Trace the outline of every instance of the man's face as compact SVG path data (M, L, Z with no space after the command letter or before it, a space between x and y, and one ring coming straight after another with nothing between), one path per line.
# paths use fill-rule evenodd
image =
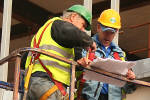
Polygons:
M71 20L73 22L70 22L82 31L86 31L85 30L86 25L87 25L85 20L80 16L78 14L74 13L73 15L72 13Z
M101 27L98 23L97 28L97 30L99 38L99 41L105 46L109 46L112 41L113 40L116 33L115 31L115 33L111 31L105 31L103 32Z

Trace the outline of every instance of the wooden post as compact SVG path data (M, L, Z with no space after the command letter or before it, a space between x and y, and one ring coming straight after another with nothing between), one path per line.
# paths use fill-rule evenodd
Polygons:
M150 25L149 23L149 27L148 38L148 58L150 58Z
M20 66L21 60L21 56L22 55L18 54L16 60L15 70L14 77L14 87L13 96L13 100L18 100L18 92L19 86L20 72Z
M71 83L70 92L71 92L69 98L69 100L74 100L74 96L75 86L75 67L77 67L73 64L72 63L71 74L71 80L70 85Z

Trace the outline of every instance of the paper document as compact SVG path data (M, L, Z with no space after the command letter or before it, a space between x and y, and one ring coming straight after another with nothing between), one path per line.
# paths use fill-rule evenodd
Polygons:
M93 61L95 62L92 62L91 66L94 66L95 68L103 70L109 72L123 75L127 75L126 74L128 71L128 69L133 67L134 65L135 67L135 62L127 61L123 61L111 59L109 58L105 59L101 58L97 58L97 59ZM109 77L96 73L91 71L85 70L85 74L83 78L87 80L94 80L102 82L111 84L116 85L121 87L127 82L122 81Z

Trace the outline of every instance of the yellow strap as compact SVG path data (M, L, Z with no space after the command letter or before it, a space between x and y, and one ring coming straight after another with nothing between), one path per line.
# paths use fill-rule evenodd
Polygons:
M69 100L69 97L68 92L65 97L65 100Z
M25 82L24 86L25 90L28 90L28 87L31 75L32 74L33 64L29 65L27 73L25 80Z
M58 91L58 87L55 85L53 86L45 93L44 93L40 99L41 100L47 100L48 97L52 95L51 94L55 92L57 89Z
M123 61L125 61L126 54L123 50L123 57L119 58Z
M123 89L121 90L122 94L122 100L126 100L126 94L124 90Z
M119 58L123 61L125 61L125 58L123 57Z

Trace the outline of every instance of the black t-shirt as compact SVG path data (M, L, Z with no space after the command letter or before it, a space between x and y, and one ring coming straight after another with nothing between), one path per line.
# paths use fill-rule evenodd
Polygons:
M55 39L55 43L56 42L60 45L67 48L81 47L85 47L90 46L93 42L91 37L89 36L84 32L80 30L72 24L68 22L61 20L58 20L54 21L53 25L52 23L51 34L54 41Z

